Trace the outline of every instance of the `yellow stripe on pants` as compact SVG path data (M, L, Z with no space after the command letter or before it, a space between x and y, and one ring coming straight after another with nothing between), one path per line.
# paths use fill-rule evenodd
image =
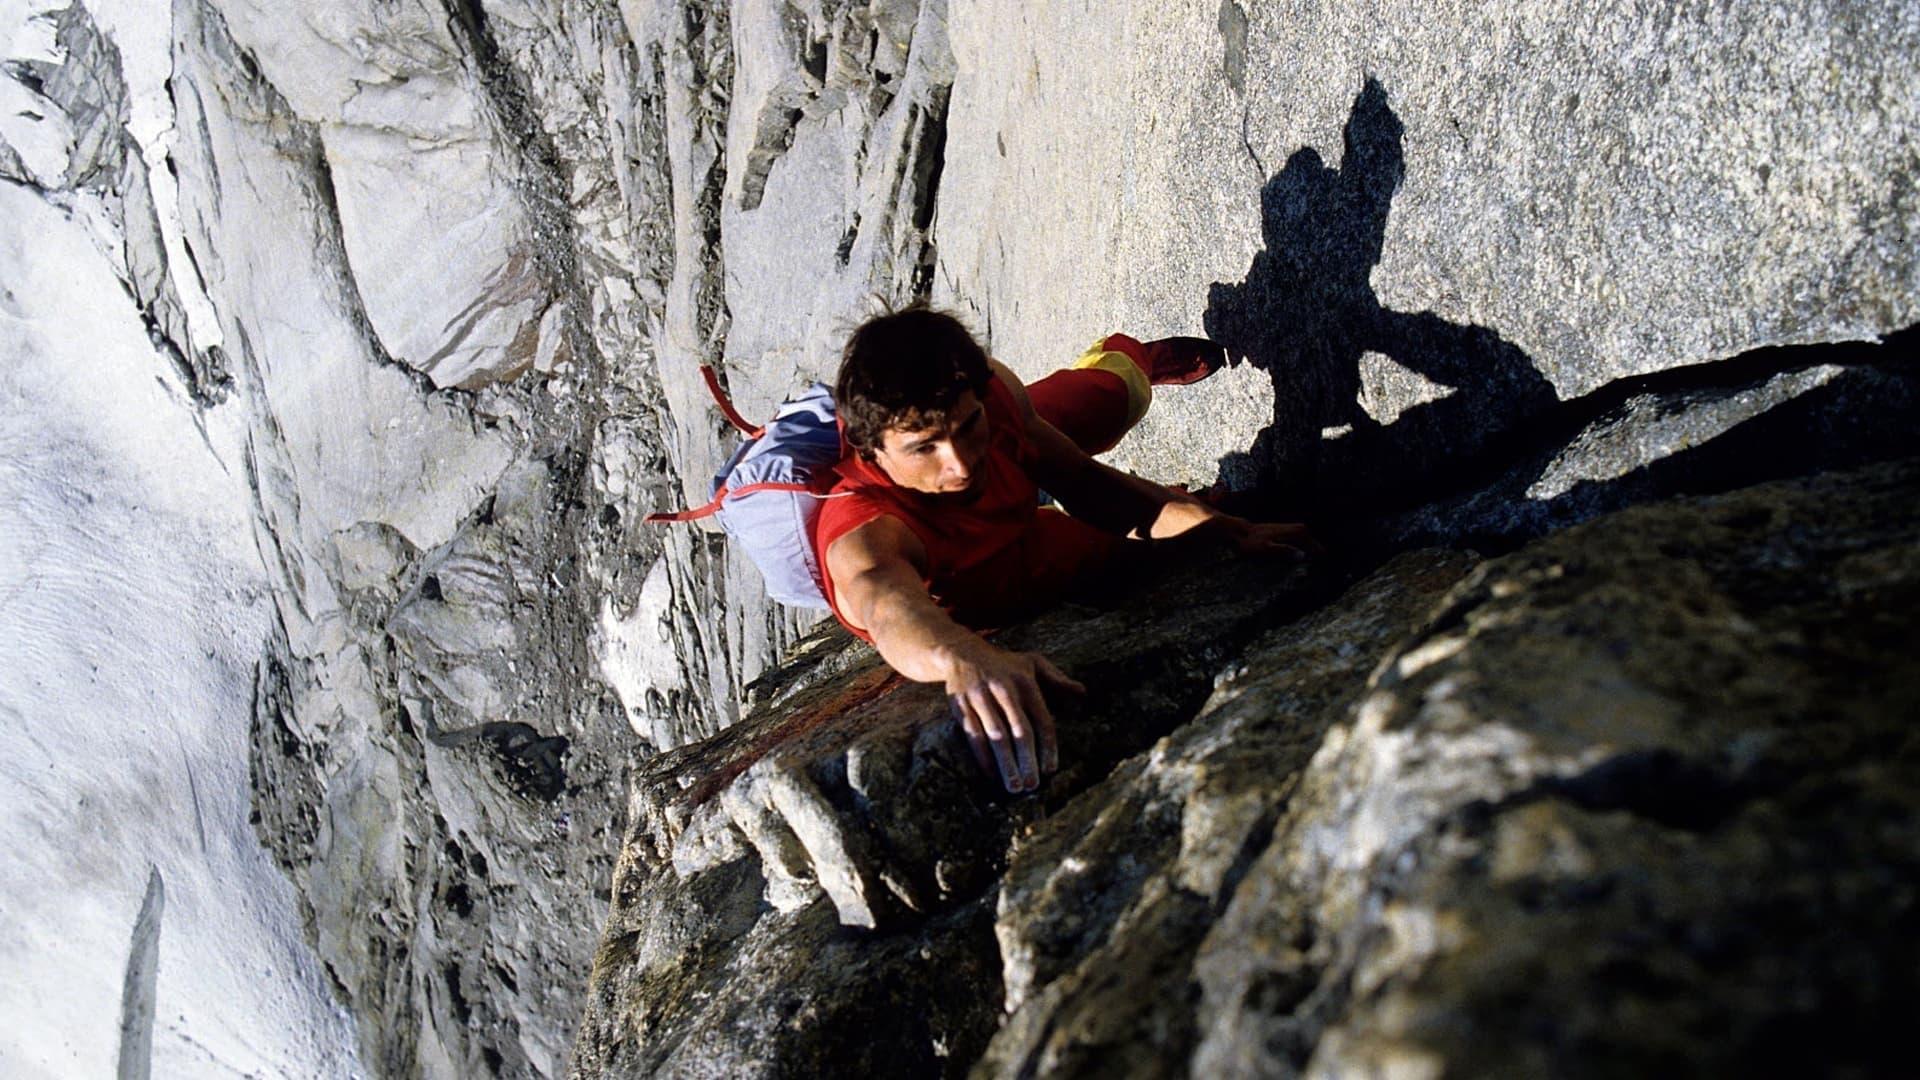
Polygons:
M1103 349L1104 337L1096 341L1072 366L1073 369L1093 369L1107 371L1120 377L1127 389L1128 403L1127 427L1131 429L1146 413L1152 401L1152 388L1145 374L1133 360L1124 353Z

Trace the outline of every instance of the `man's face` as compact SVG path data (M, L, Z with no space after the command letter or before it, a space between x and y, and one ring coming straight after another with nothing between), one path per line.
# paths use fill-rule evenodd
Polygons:
M988 447L988 418L978 396L968 391L957 400L944 426L918 430L889 427L883 434L882 445L875 450L875 461L897 486L928 494L963 495L977 489Z

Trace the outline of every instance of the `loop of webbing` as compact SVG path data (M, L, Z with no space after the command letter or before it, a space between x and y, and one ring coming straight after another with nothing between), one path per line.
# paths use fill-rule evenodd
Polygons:
M750 439L759 438L764 432L764 427L757 427L748 423L736 409L720 385L717 372L712 366L703 364L701 368L702 375L711 394L727 420Z
M737 489L721 488L710 502L700 507L674 512L658 512L644 516L644 521L651 523L666 523L692 521L717 514L726 499L769 490L808 494L813 497L822 499L836 497L832 494L824 494L813 490L809 485L783 482L761 482L745 485Z
M730 492L723 487L710 502L700 507L674 512L658 512L645 515L644 521L650 523L667 523L691 521L711 516L719 511L724 500Z

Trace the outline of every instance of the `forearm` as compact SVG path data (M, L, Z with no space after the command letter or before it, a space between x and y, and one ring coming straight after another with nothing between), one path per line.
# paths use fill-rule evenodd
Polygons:
M1185 535L1202 526L1235 521L1186 494L1108 466L1092 458L1053 427L1035 418L1029 428L1039 459L1034 476L1073 515L1108 531L1154 539L1165 539Z
M1222 513L1192 497L1180 493L1168 491L1169 499L1161 505L1147 535L1153 539L1169 539L1183 536L1198 537L1204 533L1218 533L1221 540L1232 541L1238 530L1234 527L1246 524L1240 519Z
M1057 735L1041 684L1084 694L1085 689L1038 654L1009 652L995 647L948 616L923 592L909 587L898 575L874 581L881 587L862 598L870 636L883 657L900 675L916 681L943 684L951 708L980 767L991 775L996 770L1010 792L1035 790L1042 775L1058 768Z
M989 646L977 633L958 624L922 590L881 587L874 590L864 607L867 631L881 657L900 675L915 682L946 682L961 659Z
M1097 461L1087 460L1067 486L1068 494L1058 494L1064 507L1077 516L1110 531L1156 539L1167 539L1183 535L1201 526L1228 520L1224 515L1188 495L1113 468Z

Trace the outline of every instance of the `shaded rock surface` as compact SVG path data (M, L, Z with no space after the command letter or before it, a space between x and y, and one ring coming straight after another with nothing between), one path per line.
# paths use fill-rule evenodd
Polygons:
M1875 1026L1914 993L1912 872L1919 849L1912 708L1920 673L1898 642L1911 639L1916 524L1909 506L1920 471L1910 464L1631 510L1558 535L1478 570L1377 675L1357 710L1318 752L1290 809L1195 961L1204 1036L1193 1060L1196 1070L1546 1071L1596 1075L1643 1067L1697 1071L1786 1068L1895 1070L1895 1046Z
M1385 502L1413 506L1340 526L1358 541L1392 545L1447 540L1503 549L1608 511L1675 493L1721 491L1769 478L1807 475L1911 454L1920 426L1919 368L1914 365L1915 330L1892 334L1882 343L1763 349L1720 363L1616 383L1504 439L1506 451L1465 472L1460 491L1425 500L1403 489Z
M851 645L820 641L806 669L826 682L771 676L764 703L722 736L652 762L642 777L574 1072L773 1075L859 1063L972 1075L1310 1075L1761 1070L1784 1063L1888 1075L1899 1067L1898 1019L1915 992L1920 760L1911 724L1920 678L1910 652L1920 574L1919 461L1616 512L1488 562L1439 549L1401 555L1318 606L1332 583L1251 564L1190 566L1100 612L1066 609L1014 632L1011 642L1046 651L1095 690L1062 713L1063 770L1035 797L991 795L934 694L886 684ZM1170 663L1167 635L1221 644Z
M1103 610L1071 606L1003 636L1009 647L1043 649L1090 686L1086 699L1059 703L1063 767L1040 798L1010 801L982 777L937 691L900 682L840 630L824 631L805 660L762 682L763 703L722 735L649 762L635 791L634 828L625 849L576 1057L575 1072L779 1073L875 1059L955 1073L977 1057L1002 1007L993 900L1006 862L1060 808L1124 757L1150 746L1206 701L1216 672L1264 625L1326 600L1329 584L1274 564L1227 568L1211 560ZM763 977L811 955L816 948L832 959L806 968L826 979ZM847 1010L874 1010L878 1019L848 1027Z

